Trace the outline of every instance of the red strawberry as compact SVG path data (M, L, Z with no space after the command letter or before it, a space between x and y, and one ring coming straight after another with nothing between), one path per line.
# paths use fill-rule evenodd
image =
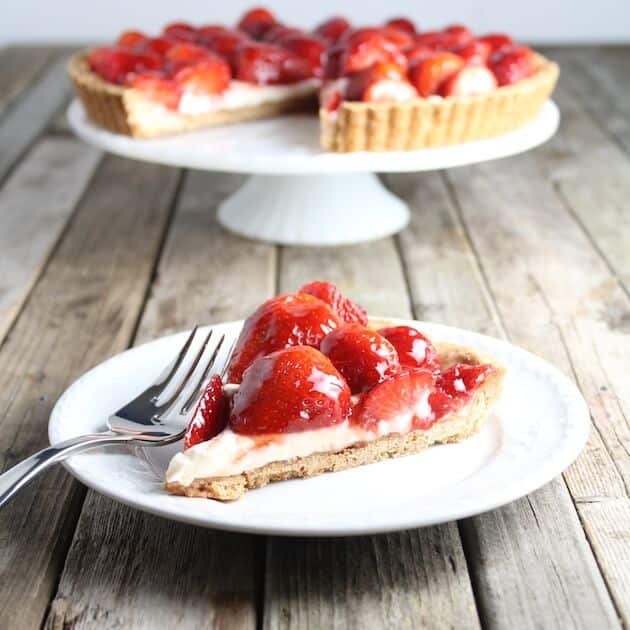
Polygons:
M442 85L464 65L463 59L455 54L447 52L439 52L430 57L425 58L413 63L409 71L409 80L423 98L437 93Z
M320 347L321 351L331 360L333 364L345 378L353 394L367 391L380 382L400 371L400 365L397 353L393 345L378 333L356 323L347 323L337 328L323 338Z
M255 84L287 84L297 82L312 77L313 73L308 61L278 46L257 43L241 45L236 51L234 58L235 78Z
M477 40L488 44L491 50L491 54L507 48L512 48L514 45L512 38L505 34L491 33L478 38Z
M312 295L327 303L342 320L349 323L355 322L363 325L367 325L367 312L363 307L347 298L342 293L334 284L324 281L313 281L301 287L297 293Z
M405 51L405 54L410 65L415 61L423 59L427 57L433 56L435 52L431 47L425 45L413 44L415 45Z
M224 60L217 57L213 57L198 62L193 65L182 68L175 73L174 78L176 82L189 91L204 94L219 94L226 90L230 84L231 76L230 67Z
M375 429L380 421L389 422L402 419L409 420L415 429L428 429L435 421L434 414L428 402L430 395L434 388L435 376L430 370L418 369L400 373L380 383L362 397L354 411L351 421L370 429Z
M142 43L142 47L146 49L148 52L152 52L157 54L163 56L174 46L178 44L175 41L164 37L159 38L153 38L149 39Z
M231 57L239 45L245 42L250 38L243 32L219 26L207 26L199 29L199 43L209 48L220 56L227 58Z
M165 53L166 60L178 63L188 63L195 62L207 59L209 55L209 51L204 47L194 44L186 42L182 42L174 45Z
M239 383L245 370L256 358L290 346L303 345L318 347L322 339L342 322L328 304L313 296L299 293L278 296L265 302L246 320L238 340L229 366L228 379L230 383Z
M370 102L398 102L417 97L417 93L414 87L406 80L403 70L398 66L393 64L379 63L349 75L346 93L347 100Z
M325 39L330 43L337 43L344 34L351 30L351 25L344 17L334 17L325 21L316 28L314 32Z
M436 51L450 51L468 43L471 39L463 32L431 31L427 31L416 36L415 41L416 45L424 45Z
M287 35L279 41L279 45L308 62L312 75L318 77L323 77L323 68L325 49L325 43L321 40L314 37L302 35Z
M458 24L454 24L444 29L444 32L450 36L454 46L463 46L473 41L474 35L472 31L465 26Z
M399 49L405 49L413 46L415 42L414 36L405 31L396 28L388 27L384 27L380 30L387 40Z
M390 342L397 351L400 363L403 367L416 368L425 368L436 373L440 367L437 350L428 338L421 333L417 329L407 326L402 325L392 327L382 328L378 332Z
M221 377L216 374L211 377L187 426L184 437L184 450L202 442L209 440L218 434L226 427L228 419L228 409L227 400L222 385Z
M175 22L167 25L163 30L163 35L172 39L190 42L195 42L197 38L197 30L191 25L185 22Z
M144 34L138 31L133 30L129 30L122 33L118 38L116 42L116 46L120 48L130 49L134 48L138 44L142 43L148 39Z
M416 35L416 28L413 22L406 18L399 17L401 18L394 18L387 21L386 25L393 28L403 31L412 35Z
M453 96L457 97L477 95L489 93L496 89L497 85L497 80L491 71L484 66L476 65L472 65L464 67L446 81L443 85L440 90L441 95L445 97Z
M350 391L347 384L328 358L313 347L299 346L277 351L256 360L243 374L243 380L233 399L229 425L236 433L251 434L261 434L295 432L324 427L340 423L347 419L351 411Z
M92 51L88 58L88 62L92 70L107 81L112 83L123 84L131 73L138 73L148 70L152 70L157 68L159 64L159 59L154 55L149 55L111 48L99 48Z
M128 85L145 93L151 100L156 101L173 110L177 110L181 97L181 88L174 80L152 74L139 74L132 77L128 83Z
M533 74L536 69L536 64L535 53L527 47L522 46L515 48L502 50L493 54L488 63L489 68L494 74L500 86L510 85Z
M396 64L406 71L407 63L405 55L393 44L387 38L384 34L375 29L362 29L349 35L347 41L343 41L343 50L335 49L330 53L326 75L331 77L344 75L364 69L377 63Z
M284 38L296 35L297 36L304 36L307 34L300 29L294 27L290 27L283 24L276 24L267 31L262 38L263 42L279 44Z
M486 64L491 52L491 46L486 42L478 40L469 43L462 47L455 50L454 52L464 59L469 64L477 64L482 65Z
M255 8L246 12L238 23L237 28L255 39L262 38L267 31L276 24L276 20L271 12L263 8Z

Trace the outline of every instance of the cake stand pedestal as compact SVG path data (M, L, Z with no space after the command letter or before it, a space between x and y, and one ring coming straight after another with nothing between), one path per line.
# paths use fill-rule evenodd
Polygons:
M386 189L374 173L431 171L502 158L528 150L544 142L554 134L559 124L559 110L551 100L547 102L536 119L520 129L496 138L418 151L338 154L324 152L318 145L318 120L316 116L297 115L214 128L168 137L145 140L114 134L95 126L88 120L80 103L74 100L69 109L68 116L71 127L84 140L112 153L145 161L193 169L245 173L253 175L241 188L218 207L218 220L226 229L248 238L289 245L329 246L362 242L392 235L405 227L409 220L409 210L405 203Z

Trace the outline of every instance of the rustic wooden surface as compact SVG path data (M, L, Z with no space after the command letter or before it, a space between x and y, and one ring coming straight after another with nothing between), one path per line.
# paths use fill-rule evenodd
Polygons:
M132 510L85 489L59 468L38 481L0 512L0 628L359 628L616 628L630 625L630 255L630 48L553 48L547 52L562 64L562 78L555 97L564 115L559 133L548 144L520 157L439 173L388 176L385 183L412 206L412 224L397 237L358 246L330 249L286 248L250 242L227 234L216 224L213 208L242 182L241 176L191 173L104 156L71 136L61 114L71 94L62 74L69 49L24 47L0 50L0 330L0 471L45 444L48 414L61 391L81 372L123 348L187 326L242 317L264 298L318 276L331 279L375 313L432 320L505 337L551 361L577 382L589 404L594 427L586 450L566 473L532 495L498 510L456 523L381 536L308 540L226 534L178 524Z

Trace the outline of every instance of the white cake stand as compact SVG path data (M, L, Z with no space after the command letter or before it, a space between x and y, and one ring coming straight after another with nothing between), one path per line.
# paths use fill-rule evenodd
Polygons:
M150 140L140 140L108 132L94 125L88 120L80 103L75 100L67 111L71 127L84 140L112 153L145 161L195 169L247 173L254 175L238 190L218 207L218 220L228 230L249 238L290 245L337 245L361 242L394 234L404 228L409 220L409 210L405 203L386 189L374 172L411 172L443 169L510 156L530 149L544 142L554 134L559 124L559 110L553 102L547 102L536 119L519 130L496 138L464 144L416 151L338 154L324 152L318 145L319 122L316 116L291 116L222 127Z

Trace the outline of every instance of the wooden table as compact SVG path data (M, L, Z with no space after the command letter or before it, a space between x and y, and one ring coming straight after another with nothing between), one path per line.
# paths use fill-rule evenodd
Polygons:
M594 426L587 448L565 474L535 493L496 511L456 523L388 535L341 539L288 539L229 534L182 525L128 509L79 485L59 466L0 511L0 628L388 628L618 628L630 618L630 48L588 48L548 50L563 66L556 97L564 117L558 136L541 148L511 159L438 173L387 177L387 184L414 207L411 226L399 236L364 245L332 249L276 247L242 240L219 229L212 208L242 181L240 177L180 171L104 155L70 135L62 116L71 92L63 73L68 49L10 48L0 53L0 471L45 445L48 416L57 397L72 380L99 361L129 346L201 322L214 322L244 317L263 299L314 278L329 278L375 313L432 320L505 337L553 362L577 382L590 406Z

